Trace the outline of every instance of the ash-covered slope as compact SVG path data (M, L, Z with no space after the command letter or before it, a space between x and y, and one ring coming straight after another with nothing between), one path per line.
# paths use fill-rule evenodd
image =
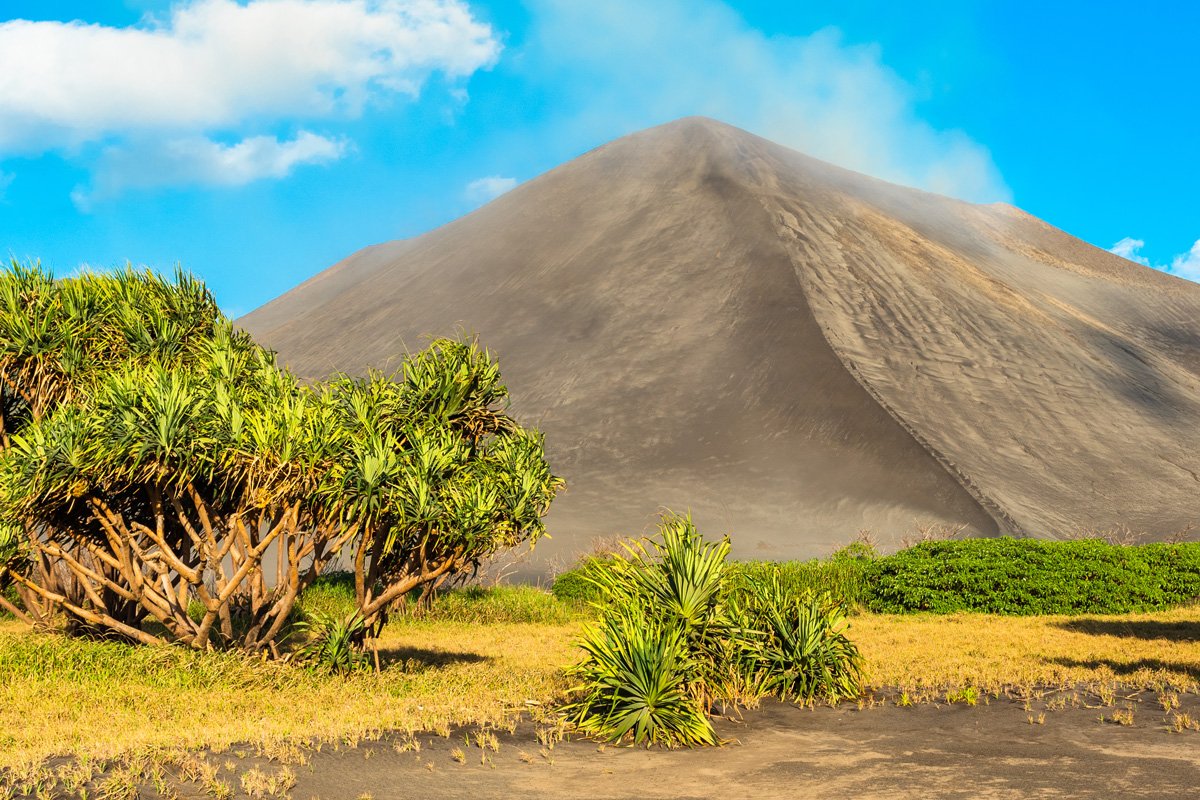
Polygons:
M597 535L641 532L659 506L688 509L710 533L731 532L738 555L773 557L817 555L866 527L887 538L926 523L964 524L980 535L1004 532L1049 536L1120 525L1165 536L1200 518L1200 288L1097 250L1011 207L974 205L891 185L824 164L719 122L692 118L625 137L531 181L474 213L419 238L364 249L240 321L306 378L381 365L428 337L466 328L499 354L517 415L544 428L554 465L570 484L550 516L553 539L538 551L569 554Z

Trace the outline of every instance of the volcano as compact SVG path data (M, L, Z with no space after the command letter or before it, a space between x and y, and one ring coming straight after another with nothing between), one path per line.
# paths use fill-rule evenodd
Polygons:
M1141 266L1089 245L1009 205L976 205L880 181L821 162L717 121L689 118L621 138L530 181L453 223L416 238L367 247L241 319L239 323L303 378L386 367L433 336L472 332L499 357L517 418L545 430L552 465L569 483L547 520L552 537L537 552L568 556L598 536L643 533L659 509L688 510L707 534L730 533L738 557L772 559L822 555L867 528L884 542L926 525L957 526L973 534L1060 537L1120 527L1164 539L1200 519L1200 286Z

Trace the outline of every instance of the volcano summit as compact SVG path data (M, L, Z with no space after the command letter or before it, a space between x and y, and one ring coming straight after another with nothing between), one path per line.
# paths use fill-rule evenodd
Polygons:
M417 238L365 248L239 321L302 377L383 367L430 336L472 331L499 356L516 416L545 430L551 463L569 482L548 519L553 539L538 549L571 554L597 535L641 533L660 506L692 511L702 531L732 533L736 556L774 558L819 555L866 527L886 538L928 523L962 524L978 535L1012 534L1051 537L1121 526L1162 538L1200 519L1200 287L1092 247L1011 206L975 205L889 184L823 163L716 121L690 118L621 138L527 183L464 218Z

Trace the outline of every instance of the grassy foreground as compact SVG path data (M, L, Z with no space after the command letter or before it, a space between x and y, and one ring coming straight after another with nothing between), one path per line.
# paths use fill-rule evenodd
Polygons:
M236 742L270 748L284 742L333 741L371 736L385 730L447 732L452 725L470 723L505 725L514 715L531 707L525 701L548 702L564 689L560 666L572 660L571 643L577 625L430 623L413 622L391 626L379 643L386 669L337 678L282 665L248 662L237 656L195 655L176 648L143 649L30 634L11 624L0 627L0 769L29 765L52 756L70 754L109 758L152 748L226 748Z
M226 654L198 655L179 648L137 648L33 634L13 622L0 622L0 769L27 767L59 754L109 758L153 750L227 747L240 742L266 752L298 743L357 741L389 730L446 732L456 724L508 725L518 712L543 709L566 689L561 667L578 658L573 644L583 618L579 612L525 589L511 590L500 609L487 597L461 603L457 611L422 620L403 619L389 626L380 642L382 673L366 672L340 678ZM1102 698L1125 687L1180 692L1200 692L1200 608L1194 606L1159 613L1103 617L1014 617L979 615L855 615L849 633L865 657L868 682L881 697L907 696L914 702L942 702L963 690L1019 696L1044 688L1082 687Z

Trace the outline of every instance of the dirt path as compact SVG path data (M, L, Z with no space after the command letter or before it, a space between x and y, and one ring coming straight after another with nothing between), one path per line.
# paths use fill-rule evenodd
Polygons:
M1021 704L1005 701L977 707L949 706L802 709L776 704L747 715L743 723L721 722L720 734L736 741L720 749L668 751L599 747L591 742L561 742L544 753L531 728L501 739L497 753L464 742L464 735L419 737L421 751L397 753L389 742L317 754L309 766L299 769L293 798L354 799L368 793L376 800L411 798L470 799L511 797L532 798L1030 798L1194 797L1200 789L1200 733L1170 733L1160 709L1149 695L1136 708L1132 727L1099 721L1101 711L1075 707L1046 713L1044 724L1033 724ZM452 758L454 748L463 750L463 764Z

